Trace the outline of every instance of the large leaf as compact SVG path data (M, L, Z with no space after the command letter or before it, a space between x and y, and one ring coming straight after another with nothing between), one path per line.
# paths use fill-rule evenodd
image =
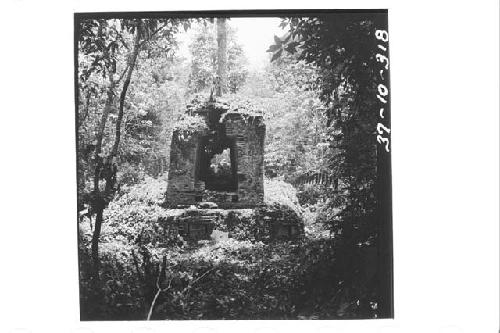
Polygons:
M286 51L293 54L296 52L296 47L298 44L298 42L292 42L288 44L287 45L285 48Z
M271 62L275 61L277 59L281 56L283 49L280 49L280 50L273 54L272 59L271 57Z
M278 45L274 44L275 45L271 45L266 52L274 52L278 51L281 47L282 46Z

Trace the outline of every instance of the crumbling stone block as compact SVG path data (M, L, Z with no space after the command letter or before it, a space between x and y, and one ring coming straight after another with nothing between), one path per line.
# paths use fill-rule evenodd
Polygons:
M171 207L186 207L202 202L212 202L221 208L248 208L260 206L264 201L264 187L263 183L265 126L262 115L254 114L243 111L228 111L230 106L214 102L207 102L186 117L197 117L203 119L205 126L195 127L190 127L188 122L185 128L177 128L174 132L172 138L170 161L169 179L166 197L166 206Z

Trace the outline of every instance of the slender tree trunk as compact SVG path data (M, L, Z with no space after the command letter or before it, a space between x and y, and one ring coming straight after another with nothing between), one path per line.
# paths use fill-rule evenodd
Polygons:
M120 95L119 106L119 110L116 124L115 135L115 139L111 155L112 158L116 157L121 137L121 124L123 119L124 111L124 104L126 96L127 91L130 84L131 78L136 62L141 44L140 45L141 29L141 22L139 19L137 26L134 44L134 48L128 58L128 68L122 90Z
M217 55L217 66L216 91L216 96L219 97L226 93L228 85L227 70L227 35L226 18L217 18L217 42L218 46Z
M99 208L96 213L96 217L94 225L95 226L91 245L91 253L93 264L93 269L92 276L97 280L99 276L99 266L100 266L98 246L99 242L99 238L103 219L103 212L104 208Z
M84 111L79 120L77 123L77 129L79 129L82 123L83 124L85 122L88 116L89 112L90 101L92 94L93 93L89 90L86 95L85 103L81 103L83 104L83 111ZM81 94L80 92L79 98L82 98Z
M117 167L115 157L117 156L119 144L121 136L121 124L123 120L124 107L124 103L127 91L130 84L132 74L140 48L140 21L138 21L135 38L134 47L128 58L127 70L119 101L119 110L116 124L114 144L111 151L105 162L101 155L102 144L106 122L113 103L115 83L112 72L109 75L110 86L108 89L108 96L99 127L95 154L96 164L94 176L94 193L93 208L96 215L95 225L92 239L91 250L93 265L93 276L97 282L99 278L99 268L100 264L99 255L99 241L103 219L103 212L107 205L114 195L115 190ZM99 180L103 171L105 171L105 189L102 191L99 187Z
M114 72L109 69L108 72L108 79L107 96L105 104L98 127L96 135L96 142L94 154L94 168L93 191L91 195L91 209L96 216L95 225L91 245L92 269L92 276L94 283L97 283L99 276L99 268L98 245L102 221L103 211L103 200L100 188L99 187L99 183L103 166L103 159L101 155L102 150L102 146L107 120L113 104L115 87ZM99 20L98 36L102 39L102 29L105 24L105 20ZM103 48L103 53L105 58L110 57L107 49Z
M113 103L115 84L113 77L113 73L109 71L109 86L107 92L107 98L96 136L95 160L94 175L94 189L92 197L92 209L96 216L95 225L91 245L91 251L93 267L92 277L97 281L99 278L99 264L98 245L101 229L104 206L102 192L99 187L99 180L101 177L101 173L103 166L103 159L101 155L103 138L107 120Z
M107 91L107 97L104 108L98 128L96 136L95 158L96 164L94 171L94 191L99 192L99 181L102 165L102 158L101 154L102 150L102 144L107 120L111 109L113 104L114 96L115 83L113 77L113 73L109 72L108 78L109 84Z

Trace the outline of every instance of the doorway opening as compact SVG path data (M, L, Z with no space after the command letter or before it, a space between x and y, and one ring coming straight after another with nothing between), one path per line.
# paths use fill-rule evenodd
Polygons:
M236 172L237 168L235 152L231 143L227 141L222 144L215 144L210 142L210 140L206 140L200 145L199 158L199 179L205 181L205 189L215 191L236 191L238 186Z

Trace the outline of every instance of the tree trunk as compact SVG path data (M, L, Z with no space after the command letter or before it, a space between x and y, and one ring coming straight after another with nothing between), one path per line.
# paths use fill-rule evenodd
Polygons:
M113 73L109 72L108 78L109 84L107 91L107 97L104 109L101 118L96 136L95 158L94 181L94 191L99 192L99 180L102 167L102 158L101 154L102 150L102 144L107 120L113 103L114 95L115 83L113 77Z
M91 246L91 254L93 265L92 277L93 277L95 281L99 281L99 266L100 266L98 246L99 244L99 240L101 229L103 218L103 213L104 207L99 207L96 212L95 226Z
M219 97L226 93L228 84L227 71L227 35L226 18L217 18L217 42L218 46L217 53L217 66L216 91L216 96Z
M113 103L114 89L115 84L113 79L113 75L110 71L109 78L110 82L107 93L107 98L104 110L100 120L99 129L96 136L95 161L94 174L94 187L91 204L92 210L96 215L95 225L92 239L91 248L92 262L93 266L92 277L97 281L99 278L99 266L98 245L100 234L104 207L103 204L103 200L101 191L99 187L99 180L101 176L101 172L103 167L103 160L101 155L103 138L107 120Z
M89 112L90 101L91 99L92 93L90 89L87 92L85 102L83 106L84 110L83 109L84 112L78 120L77 125L77 126L78 131L81 125L81 124L85 122L88 116ZM81 97L81 91L79 97L80 99Z
M141 22L142 21L138 20L134 44L134 48L128 58L128 68L122 90L120 95L119 106L119 111L116 124L115 137L113 148L111 154L111 158L114 158L117 154L121 136L121 124L123 119L124 109L124 104L127 91L130 84L131 78L133 72L140 48Z
M108 156L105 162L100 154L102 150L102 144L106 122L113 103L114 89L116 83L113 78L113 74L110 70L109 77L110 85L107 92L108 96L99 127L95 155L96 163L94 177L94 185L93 208L96 215L95 226L92 239L91 249L93 265L93 278L97 281L99 278L99 268L100 264L99 257L99 240L103 219L103 212L107 205L114 196L115 190L117 167L115 157L117 156L119 144L121 136L121 124L123 120L124 106L124 102L140 47L140 19L137 26L134 47L128 58L127 70L123 87L120 95L119 108L115 131L115 138L111 153ZM105 188L102 192L99 186L99 179L104 171Z

